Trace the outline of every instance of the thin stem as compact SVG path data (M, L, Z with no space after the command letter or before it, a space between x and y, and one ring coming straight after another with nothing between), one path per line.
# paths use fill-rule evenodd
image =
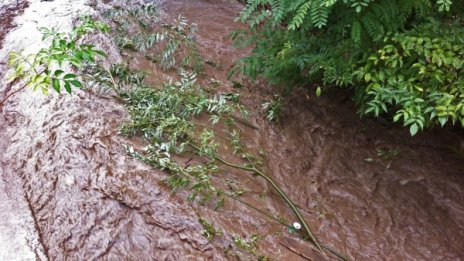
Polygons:
M246 158L246 159L250 165L254 168L255 168L255 164L254 159L250 157L249 153L247 153L246 149L245 151L245 147L242 143L240 139L237 143L241 152ZM232 133L232 131L228 128L229 133ZM231 134L228 135L232 136ZM237 134L240 135L240 133Z
M238 121L247 126L256 130L260 130L260 128L252 123L242 118L231 114L230 117L233 118ZM213 115L219 116L220 118L225 119L225 117L220 115L221 114L215 113L207 112L208 114Z
M258 212L267 217L273 220L282 225L287 226L288 226L286 223L274 216L270 214L265 212L265 211L254 206L242 200L238 197L232 195L228 193L224 193L226 196L237 201L246 206L253 209Z
M244 201L237 197L227 193L224 193L226 196L237 201L242 204L256 211L269 218L282 225L286 227L290 226L284 222L280 219L276 217L271 214L267 213L263 210L256 207ZM340 259L344 261L346 261L351 260L339 252L326 245L321 243L320 246L336 256Z
M260 130L260 128L252 123L240 117L234 115L230 115L231 117L245 125L252 128L256 130Z
M280 187L271 178L261 171L254 167L248 167L235 164L227 161L216 155L213 155L213 158L227 166L246 171L252 172L259 175L267 181L273 187L292 210L298 219L302 224L307 234L313 243L319 251L323 252L322 248L309 227L298 209L292 201ZM201 149L194 144L190 142L188 143L197 150Z
M229 141L231 141L230 134L222 130L217 129L212 126L208 125L198 121L191 121L195 124L204 128L206 128L215 132L218 132L224 135L225 136L230 136L228 137L221 137Z
M110 71L110 70L105 68L106 71L110 77L111 81L113 85L113 90L119 95L120 95L120 91L119 93L117 85L116 83Z

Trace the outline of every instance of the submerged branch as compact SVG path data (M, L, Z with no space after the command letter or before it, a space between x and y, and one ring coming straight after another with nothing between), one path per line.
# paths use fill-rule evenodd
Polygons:
M319 251L323 252L322 248L304 219L302 215L296 206L293 202L282 189L278 186L276 182L271 179L270 177L260 170L254 167L248 167L235 164L227 161L216 155L214 155L213 158L218 161L227 166L238 169L254 173L260 176L266 180L278 193L281 197L293 211L297 218L302 224L306 232L310 239ZM197 150L201 149L194 144L190 143L188 144Z
M288 228L289 224L287 224L282 220L277 217L265 212L265 211L254 206L240 199L239 197L225 193L226 196L254 210L267 217L284 226ZM343 254L326 245L327 244L320 243L321 247L331 253L337 257L341 260L346 261L350 261L350 259Z

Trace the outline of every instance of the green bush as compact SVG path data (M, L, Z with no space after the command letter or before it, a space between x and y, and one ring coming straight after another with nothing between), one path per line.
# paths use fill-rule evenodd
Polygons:
M464 76L463 72L464 66L464 28L458 26L444 27L434 20L429 23L423 24L406 33L401 33L385 38L386 45L368 58L364 66L357 71L358 81L365 84L368 88L360 90L364 93L364 113L373 112L376 116L383 112L391 112L395 114L393 121L403 120L404 124L410 126L411 135L416 134L419 129L438 123L442 126L450 120L453 124L458 121L464 127Z
M464 3L447 0L294 0L249 0L239 19L249 24L249 30L235 32L233 36L240 47L253 45L252 55L241 60L237 65L244 74L254 78L261 75L267 77L271 82L286 86L289 90L298 85L321 84L328 86L347 86L355 89L355 98L363 113L372 113L377 116L384 112L395 116L394 121L402 120L404 124L409 126L412 134L423 128L438 123L442 125L448 122L462 122L462 82L459 77L463 58L462 47L463 29L459 16L464 14Z

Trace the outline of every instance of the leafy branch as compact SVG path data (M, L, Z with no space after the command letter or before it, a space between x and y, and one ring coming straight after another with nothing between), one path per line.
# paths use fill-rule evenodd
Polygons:
M180 15L171 23L161 23L156 6L152 4L138 6L106 10L103 14L110 24L114 24L114 31L115 43L122 49L129 49L144 53L145 57L150 61L154 63L159 63L166 70L171 69L177 66L185 67L189 67L197 73L202 71L204 66L194 35L197 29L196 24L190 24L184 17Z
M240 30L232 34L238 47L251 46L253 52L248 56L238 61L230 75L239 71L255 80L259 76L264 76L271 82L290 89L310 83L320 86L346 86L356 90L353 95L361 113L376 116L385 115L394 122L401 122L414 135L427 128L449 124L464 126L463 51L463 22L464 2L447 0L248 0L239 19L250 26L248 30ZM322 91L320 87L315 91L318 97Z
M73 88L80 88L84 85L78 78L76 74L64 71L64 69L73 66L76 68L81 68L85 62L94 62L98 56L104 57L107 55L102 51L97 49L92 45L84 44L79 42L84 35L91 33L95 31L107 32L109 28L105 24L94 20L89 16L84 16L78 25L73 28L71 32L66 34L59 32L55 29L43 28L39 28L43 36L43 41L51 39L50 45L33 54L25 55L20 52L11 52L8 65L13 71L9 78L11 86L20 81L23 84L18 89L10 93L0 102L1 107L11 96L28 87L34 90L41 90L44 94L48 94L51 87L60 94L62 87L70 94Z
M207 96L196 84L196 75L183 72L180 81L174 84L167 84L160 90L142 87L125 94L128 108L131 115L131 121L123 128L123 132L130 135L140 134L150 143L143 152L137 152L129 148L130 154L156 167L167 170L171 175L168 182L174 189L189 185L193 192L190 199L194 200L199 194L201 197L200 202L211 200L213 196L223 197L223 192L214 186L212 180L212 175L218 172L221 166L228 167L255 174L263 178L272 186L291 209L297 218L303 225L304 231L317 248L322 251L321 245L315 237L296 206L288 196L272 178L257 167L260 163L259 157L248 151L241 141L240 132L231 116L237 110L236 106L229 104L223 96ZM212 127L216 124L226 127L230 136L228 140L230 144L237 161L245 161L245 164L237 164L226 160L220 151L228 150L218 143L217 131ZM198 161L207 163L184 167L173 159L173 155L184 156L190 154L203 159ZM201 115L209 115L210 128L203 124L196 124L196 119Z

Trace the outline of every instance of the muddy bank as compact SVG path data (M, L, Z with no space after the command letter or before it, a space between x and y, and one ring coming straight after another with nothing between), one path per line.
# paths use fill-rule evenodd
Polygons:
M232 234L250 238L255 234L261 237L258 244L261 253L275 260L325 260L302 240L287 232L285 228L237 202L228 201L225 207L213 212L211 206L195 206L185 201L186 192L172 193L163 183L166 173L151 169L127 155L122 143L140 148L140 141L127 139L119 135L119 127L127 118L124 107L111 97L84 91L71 95L52 95L48 97L26 90L13 98L2 111L0 152L5 192L14 189L7 195L24 195L25 214L29 218L11 226L29 226L33 232L26 236L11 234L0 238L2 243L11 238L35 239L43 248L37 251L50 260L253 260L253 256L232 246ZM301 89L287 99L287 109L280 125L266 122L259 105L271 97L271 88L263 82L245 83L241 97L252 113L251 121L260 126L260 131L248 130L246 135L257 145L267 151L267 169L301 208L305 217L322 241L342 251L357 260L460 260L464 255L464 166L462 158L446 149L462 138L451 132L437 131L411 139L404 130L394 127L384 127L367 119L359 120L352 105L342 93L334 94L328 93L318 100ZM180 13L199 25L198 39L203 55L217 66L207 66L203 81L213 77L223 82L222 91L236 91L225 77L233 61L245 53L232 48L224 35L241 26L232 22L242 6L230 1L184 1L162 1L161 7L167 17L176 18ZM85 1L40 2L36 0L17 21L19 27L7 36L0 57L2 61L13 48L25 47L39 38L36 25L69 27L75 17L83 12L96 13ZM244 199L263 209L293 221L293 214L264 182L236 173L222 173L239 186L246 189ZM203 235L199 218L207 219L225 234L210 243ZM95 36L95 42L110 53L112 62L123 59L105 36ZM163 77L141 56L130 61L132 66L150 70L154 81ZM12 217L17 216L7 200L5 213ZM96 8L106 8L102 3Z

